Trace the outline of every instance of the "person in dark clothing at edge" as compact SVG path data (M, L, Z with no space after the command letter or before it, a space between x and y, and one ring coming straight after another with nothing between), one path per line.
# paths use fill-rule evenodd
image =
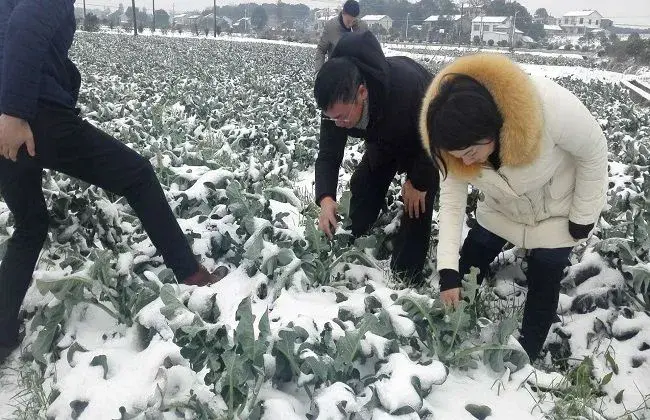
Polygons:
M385 57L378 41L370 31L359 34L349 34L342 38L335 49L330 60L323 65L316 78L314 92L318 107L323 111L320 133L319 151L315 166L315 200L320 207L319 228L331 238L337 226L337 208L336 197L339 172L348 135L365 139L366 151L350 180L351 197L350 208L351 231L357 237L367 232L376 220L384 204L388 189L396 174L406 172L406 181L403 185L402 194L405 208L400 227L394 242L391 268L399 277L416 284L425 280L422 273L429 246L434 198L438 192L439 174L423 148L418 128L418 117L422 100L432 76L423 66L406 57Z
M0 265L0 362L18 346L19 321L18 314L48 231L48 213L41 186L43 168L56 170L125 197L140 219L145 230L179 281L189 285L208 285L219 280L198 263L166 200L151 164L137 153L82 119L76 106L81 80L80 74L68 56L75 32L74 0L1 0L0 5L0 153L0 192L15 220L14 231Z
M358 20L360 9L359 3L355 0L347 0L338 16L331 19L326 23L315 51L315 72L319 71L325 61L326 56L329 57L343 35L353 32L362 32L368 30L367 25L362 21Z

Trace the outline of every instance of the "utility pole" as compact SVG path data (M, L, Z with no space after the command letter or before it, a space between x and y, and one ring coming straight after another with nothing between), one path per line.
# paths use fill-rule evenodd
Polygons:
M514 50L515 44L515 37L516 25L516 21L518 10L516 10L514 15L512 27L511 43L510 47Z
M156 25L156 17L155 12L156 14L155 4L155 0L152 0L153 14L152 29L152 33L155 33Z
M214 28L213 26L214 32L214 36L216 39L217 35L217 17L216 12L217 14L216 4L216 0L214 0L213 11L213 20Z
M408 33L409 23L409 19L410 13L407 13L406 24L406 29L405 36L407 42L408 40Z
M461 1L461 12L460 19L458 25L459 25L458 36L458 44L459 48L461 46L462 38L462 33L464 14L464 3L465 2Z
M132 0L132 10L133 18L134 32L134 36L136 36L138 35L137 30L137 21L135 4L135 0Z
M86 28L86 2L87 1L83 0L83 13L84 29Z

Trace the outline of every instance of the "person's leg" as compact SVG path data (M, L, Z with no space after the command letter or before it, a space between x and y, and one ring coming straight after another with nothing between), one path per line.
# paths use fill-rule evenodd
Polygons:
M18 316L20 307L30 284L34 269L44 242L47 236L49 218L41 187L42 177L42 168L37 165L35 161L21 157L16 163L0 157L0 192L14 219L14 231L8 242L5 254L0 265L0 347L11 349L17 345L19 325Z
M469 273L472 267L479 269L479 274L477 278L479 285L488 275L490 265L502 250L507 241L477 224L469 232L467 237L464 242L460 253L459 270L461 277Z
M55 170L95 185L118 195L125 197L141 221L145 230L168 266L174 273L180 282L199 272L200 268L184 235L173 214L151 164L139 154L122 143L83 120L71 110L57 107L43 106L39 111L38 116L32 126L37 147L36 161L44 167Z
M569 265L569 258L572 248L560 248L556 249L536 249L532 250L528 259L527 277L528 289L526 301L524 309L520 341L522 346L532 361L536 359L543 346L550 328L556 315L559 297L560 283L563 277L565 268Z
M393 254L391 262L391 267L394 272L398 273L406 280L413 284L419 284L424 280L422 272L429 249L433 208L435 198L437 190L427 192L425 204L425 212L420 214L419 218L410 218L406 209L402 217L400 227L394 242Z
M376 221L382 208L385 204L386 196L389 187L396 173L396 167L393 165L387 165L377 168L371 168L369 162L368 158L365 154L355 170L350 180L350 189L351 193L350 208L351 229L354 236L360 236L366 234Z

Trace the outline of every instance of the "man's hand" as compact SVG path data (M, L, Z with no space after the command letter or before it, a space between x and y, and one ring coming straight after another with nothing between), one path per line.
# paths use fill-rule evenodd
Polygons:
M326 196L321 199L320 204L321 211L319 217L319 229L325 233L328 237L328 238L332 239L333 235L336 230L337 224L337 204L330 196Z
M420 214L425 212L426 191L420 191L415 188L409 179L404 184L402 188L402 196L405 207L408 214L410 218L419 218Z
M36 155L33 134L28 123L22 119L4 114L0 115L0 155L15 162L20 148L25 145L30 156L34 157Z
M445 305L453 306L454 308L458 307L460 300L461 288L454 288L450 289L440 292L440 298Z

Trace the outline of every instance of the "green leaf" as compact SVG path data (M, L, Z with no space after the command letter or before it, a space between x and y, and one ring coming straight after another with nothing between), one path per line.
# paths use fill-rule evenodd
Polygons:
M399 298L396 302L397 305L401 305L404 310L408 313L410 317L414 322L421 321L426 321L432 333L435 329L434 325L435 323L432 314L437 311L434 308L434 301L427 296L411 294L413 295L405 295ZM442 310L437 312L442 313Z
M175 277L174 274L172 270L168 268L165 268L158 274L158 278L161 283L165 284L169 283L173 285Z
M146 286L139 289L135 295L135 299L133 300L131 312L134 315L139 313L144 307L148 305L152 302L158 298L159 292L157 292L153 289ZM149 284L149 282L146 283Z
M635 252L634 254L627 239L619 238L609 238L599 242L594 246L594 250L603 256L610 252L617 253L623 262L627 264L633 264L636 260Z
M265 311L263 315L260 319L258 325L259 335L259 339L262 340L268 340L271 336L271 331L268 313L268 311Z
M317 386L327 381L329 377L329 370L330 364L326 362L319 358L312 356L308 356L303 362L300 370L307 374L312 373L314 374L315 383Z
M349 190L345 190L341 195L340 200L339 198L338 210L341 215L346 219L349 219L350 209L351 196L351 191Z
M279 265L284 266L289 264L295 257L295 255L292 250L287 248L283 248L278 252L277 257L277 258Z
M80 415L81 415L88 405L90 403L87 401L79 400L75 400L69 403L69 405L72 410L71 417L74 420L78 419Z
M610 372L606 375L605 375L601 381L600 385L603 386L607 385L611 380L613 375L613 372Z
M281 187L272 187L268 188L264 191L264 195L269 198L273 199L277 201L290 204L299 209L302 208L302 204L300 200L293 191L287 188Z
M46 320L43 328L39 333L36 340L32 345L31 350L33 356L35 360L43 364L47 365L48 363L45 357L46 354L50 353L54 341L57 333L59 330L59 324L63 321L65 312L64 305L60 304L48 310L45 316Z
M83 298L84 287L89 289L93 286L93 281L87 278L76 276L69 276L55 280L36 280L37 287L40 293L44 295L50 292L58 299L62 301L73 298L80 302Z
M90 364L90 366L101 366L103 369L103 378L107 380L108 366L107 361L107 357L104 355L98 355L93 358Z
M644 294L650 294L650 264L640 264L633 266L623 266L623 271L631 275L631 286L635 293Z
M394 416L404 416L410 414L417 413L417 412L413 407L409 406L403 406L391 412L390 414Z
M470 305L474 304L480 287L478 283L477 277L480 271L474 267L472 267L469 274L465 275L465 276L462 282L463 288L463 293L464 298L468 301Z
M236 313L236 318L239 322L235 331L235 340L240 345L244 355L255 365L262 368L264 364L263 356L269 348L270 325L267 312L259 319L260 337L258 341L254 334L254 317L252 311L251 302L250 298L246 298L240 304Z
M368 235L370 236L363 236L356 239L354 243L355 247L362 249L362 250L368 248L375 248L377 245L377 240L376 236L372 235Z
M305 224L305 238L309 245L309 249L319 254L323 251L329 251L330 249L324 234L319 230L317 230L312 222L307 221Z
M159 310L168 320L172 320L176 316L179 311L188 309L185 306L178 298L175 291L173 286L169 284L164 284L160 291L160 297L165 306Z
M614 374L618 375L619 371L619 368L617 364L609 351L607 351L605 355L606 360L606 364L609 365L612 370Z
M243 188L237 180L233 180L226 188L226 195L229 201L229 210L237 219L241 219L250 213L250 209L246 201L242 192Z
M372 332L374 334L382 337L386 337L394 333L394 329L390 320L390 316L386 310L382 309L379 313L379 315L365 314L358 326L359 329L364 331L364 335L366 331Z
M624 390L622 390L618 392L615 397L614 400L616 404L620 404L622 403Z
M273 354L279 366L284 365L289 368L291 377L300 375L300 365L295 353L297 344L304 342L309 337L301 334L296 330L290 330L286 329L280 331L278 334L279 339L274 343ZM288 373L284 373L284 378L287 379Z
M499 344L506 344L509 340L509 338L518 327L518 322L516 318L512 317L513 318L507 318L500 322L497 329L496 339Z
M264 248L264 243L263 236L264 230L260 230L253 234L249 239L244 246L245 251L243 257L249 260L254 261L261 257L261 253Z
M230 413L234 412L235 408L246 403L246 398L248 390L245 385L250 377L250 370L245 368L243 357L231 351L226 351L223 356L225 383L223 388L221 394L229 409Z
M77 342L76 341L68 348L67 355L67 360L69 365L72 366L72 362L74 357L75 352L86 352L88 351Z
M485 405L467 404L465 408L473 417L479 420L483 420L492 415L492 409Z
M336 355L333 364L336 371L345 374L352 368L352 363L358 358L361 353L361 341L367 330L363 329L363 330L346 331L344 336L340 338L336 343Z

